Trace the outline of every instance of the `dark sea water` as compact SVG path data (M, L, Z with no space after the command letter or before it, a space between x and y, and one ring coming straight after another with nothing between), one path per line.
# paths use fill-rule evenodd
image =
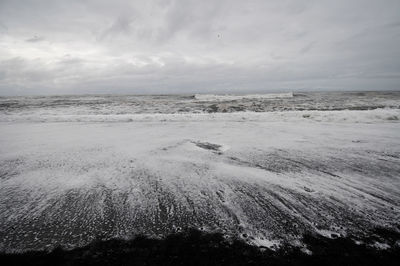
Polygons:
M400 91L395 92L357 92L293 93L293 97L286 97L288 94L274 94L277 97L265 98L261 95L256 95L252 98L232 99L228 97L214 98L212 94L204 98L194 95L77 95L55 96L9 97L0 97L0 114L21 114L34 113L39 110L48 114L74 114L87 115L100 114L104 115L111 114L167 113L207 113L226 112L249 111L260 112L283 111L322 110L368 110L380 108L400 108Z

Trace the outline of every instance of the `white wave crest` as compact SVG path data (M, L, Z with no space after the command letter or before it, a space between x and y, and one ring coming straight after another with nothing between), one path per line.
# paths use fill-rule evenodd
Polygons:
M237 95L232 95L226 94L222 95L210 94L197 94L195 95L195 99L199 101L230 101L244 99L265 99L286 98L292 98L294 93L290 92L288 93L278 93L258 94Z

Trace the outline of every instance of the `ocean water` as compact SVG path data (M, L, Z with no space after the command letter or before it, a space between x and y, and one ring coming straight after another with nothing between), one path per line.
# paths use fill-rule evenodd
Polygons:
M152 237L160 237L189 228L223 233L228 236L239 237L252 244L273 248L286 245L302 245L302 235L309 233L332 238L339 236L356 235L358 240L369 241L374 229L378 226L393 230L399 229L400 204L400 92L368 92L346 93L339 92L266 95L148 95L144 96L122 95L108 95L25 97L1 97L0 103L0 250L12 252L33 249L50 249L57 246L74 247L86 245L97 239L128 239L140 234ZM370 245L387 246L384 238Z
M0 115L19 115L39 113L51 114L88 115L134 114L149 113L169 114L184 113L227 113L242 111L258 112L291 111L318 110L322 111L333 110L371 110L379 108L400 108L400 92L331 92L327 93L285 93L281 94L237 95L83 95L47 96L15 97L0 97Z

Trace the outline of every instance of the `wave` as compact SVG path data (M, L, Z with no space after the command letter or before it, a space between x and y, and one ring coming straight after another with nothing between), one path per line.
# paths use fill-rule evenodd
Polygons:
M293 111L271 112L248 112L222 113L187 113L165 114L156 113L136 114L60 114L51 114L44 112L39 112L27 114L4 114L0 115L0 122L182 122L219 121L242 122L250 121L257 122L325 122L350 123L395 123L400 122L400 109L376 109L372 110L351 110L329 111Z
M209 94L195 94L195 99L199 101L229 101L245 99L266 99L287 98L292 98L294 93L290 92L288 93L280 93L258 94L236 95L223 94L225 95Z

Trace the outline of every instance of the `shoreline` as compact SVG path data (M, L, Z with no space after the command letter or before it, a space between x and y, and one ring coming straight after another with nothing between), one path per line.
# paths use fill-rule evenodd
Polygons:
M375 233L365 240L356 242L352 236L345 237L329 238L319 235L308 234L303 236L304 246L286 246L273 250L263 247L255 247L240 239L229 239L218 233L208 233L190 229L183 232L172 234L162 239L155 239L139 236L130 240L121 240L115 239L103 240L99 239L86 246L72 249L64 249L60 247L50 251L30 251L22 253L0 253L0 260L3 265L118 265L124 264L143 265L274 265L339 265L343 263L351 265L396 265L400 256L400 231L393 231L380 228L376 228ZM378 246L379 241L389 243L390 247L383 245Z

